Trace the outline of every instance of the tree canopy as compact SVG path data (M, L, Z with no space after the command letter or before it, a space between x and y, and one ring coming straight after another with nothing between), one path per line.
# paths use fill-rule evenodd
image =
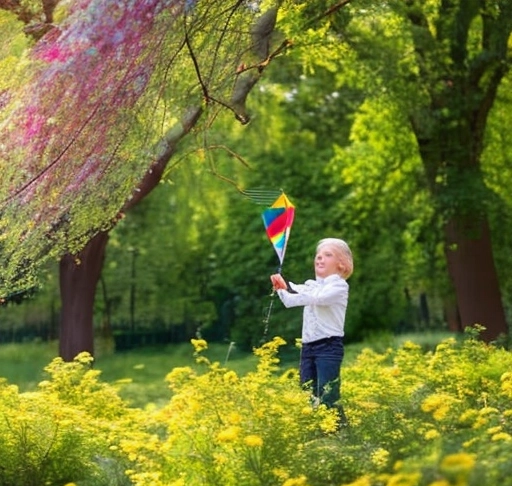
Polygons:
M453 330L478 322L489 328L488 340L507 332L509 244L510 197L507 190L510 145L504 129L509 122L512 7L508 1L393 1L279 2L278 12L270 2L237 2L228 8L221 2L186 2L170 8L155 1L150 25L132 35L148 35L125 53L133 57L135 72L116 56L114 28L104 47L112 56L104 81L96 57L102 54L83 47L79 52L108 87L79 105L85 90L71 66L69 75L58 57L48 62L52 30L36 43L29 56L25 54L30 43L14 16L6 17L11 32L1 66L16 66L17 78L3 79L2 162L10 176L2 182L4 238L1 245L10 269L3 275L5 290L29 279L22 272L52 255L77 250L96 230L110 229L138 185L192 108L204 114L163 176L172 186L161 186L145 207L125 219L113 234L104 277L124 276L124 289L106 298L125 299L117 318L128 320L131 263L145 261L146 274L139 268L137 285L148 290L146 311L171 323L180 318L185 300L209 321L212 313L199 311L198 302L214 303L219 315L226 307L232 315L231 338L251 345L262 337L261 315L268 303L269 277L276 263L259 219L262 208L243 198L245 188L284 189L298 208L283 273L296 281L310 276L312 252L318 238L336 234L347 240L354 251L356 271L352 277L348 332L355 336L412 325L451 322ZM298 316L274 309L273 330L290 338L297 334ZM67 25L87 25L86 8L96 8L95 2L84 2L64 15L60 30ZM84 119L78 129L66 116L66 102ZM116 100L125 83L128 95L119 106L106 107L101 100ZM271 26L276 12L277 34L262 36ZM260 43L254 42L255 28L265 42L257 60ZM55 46L63 46L71 34L58 36ZM26 103L29 88L37 93L34 103ZM45 96L58 108L53 117ZM154 255L163 265L151 265L149 255ZM44 76L57 76L51 85L44 82ZM279 63L268 63L280 54ZM142 238L143 226L150 234ZM114 292L113 280L106 287Z
M113 227L121 210L157 158L167 149L169 140L199 111L206 110L205 125L211 124L220 108L227 108L245 122L244 104L250 83L254 84L261 70L252 65L255 39L259 42L258 49L268 50L266 35L272 30L272 16L258 33L251 28L260 10L241 1L227 7L223 2L185 2L157 0L132 3L86 0L59 7L53 15L59 19L42 38L32 43L23 35L15 15L1 11L5 41L2 70L15 68L15 76L3 78L0 126L2 180L0 191L2 222L2 257L8 264L1 278L2 293L30 283L33 268L49 257L76 252L97 232ZM247 66L236 71L244 59ZM235 90L238 81L243 85Z

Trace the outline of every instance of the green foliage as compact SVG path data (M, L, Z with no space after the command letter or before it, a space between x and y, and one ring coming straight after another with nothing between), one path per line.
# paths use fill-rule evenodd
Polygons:
M489 471L490 457L498 449L506 455L511 443L509 422L510 410L509 371L511 354L507 351L486 346L473 337L469 337L460 344L451 338L438 345L434 352L423 353L418 346L410 342L398 349L379 354L368 350L360 354L355 364L344 371L344 386L345 400L356 405L351 415L353 423L362 426L357 441L377 440L386 452L386 462L394 466L398 473L385 473L387 478L416 475L418 485L429 484L437 479L451 485L457 465L468 484L477 484L481 477L493 477L493 482L509 481L503 475L503 465L500 458L496 458L496 467ZM367 484L380 484L376 474ZM372 456L373 468L379 469L379 462ZM376 368L368 364L379 362ZM502 360L504 365L497 365Z
M17 68L17 64L25 51L29 46L29 40L21 31L22 23L18 21L14 15L4 10L0 10L0 91L13 86L19 79L14 75Z
M486 142L482 158L482 169L485 175L485 182L495 196L488 201L482 201L487 207L490 213L491 226L493 230L493 245L496 261L496 265L502 289L502 297L506 308L510 309L511 305L510 296L512 296L512 280L507 277L512 274L512 261L509 249L512 244L512 234L506 230L512 223L512 200L509 188L512 184L512 177L507 169L512 159L512 151L506 131L506 126L509 122L510 109L512 105L512 77L508 76L505 80L498 93L497 102L490 114L488 126L486 133Z
M195 132L165 175L166 181L113 231L102 281L96 301L96 324L130 325L130 292L135 284L135 327L140 328L186 326L186 337L192 336L200 325L207 338L232 340L247 350L261 342L264 331L263 318L271 301L268 276L277 266L276 257L264 233L260 215L263 208L247 200L236 189L284 189L298 208L283 270L286 277L298 282L312 276L312 258L316 240L327 235L344 237L352 247L355 258L346 328L350 341L396 329L439 328L445 325L444 304L452 298L443 251L442 226L448 209L477 207L489 212L493 230L494 248L505 307L510 308L510 198L509 161L510 75L504 79L488 121L482 161L482 181L478 170L467 174L447 167L463 163L472 137L466 138L465 123L456 120L481 94L460 98L458 80L467 70L496 66L481 48L492 37L489 48L497 47L509 21L505 17L488 38L482 35L488 6L479 12L456 1L452 11L442 11L440 2L353 2L326 15L341 2L281 2L278 23L282 35L293 42L293 48L269 66L259 86L246 101L253 120L243 127L218 112L215 103L205 106L208 130ZM171 106L188 106L201 94L199 85L183 90L183 84L196 76L192 65L181 58L172 66L162 63L146 97L155 112L139 111L127 151L135 153L149 131L155 140L178 119ZM211 38L198 30L192 40L203 73L212 73L210 87L215 98L226 102L233 79L232 64L215 63L238 42L236 37L212 50ZM291 342L300 332L301 310L285 310L274 300L269 330ZM10 310L2 323L19 325L37 315L51 313L55 292L25 314L21 309ZM463 53L450 35L467 26L467 64L453 64ZM487 20L493 23L509 5L498 1ZM419 315L419 301L426 295L431 320ZM420 145L433 137L434 143L422 154ZM167 51L174 52L174 41L168 38ZM487 75L481 81L482 90L492 78ZM220 26L220 17L212 23L212 32ZM283 37L275 36L272 45L279 45ZM424 153L434 158L425 162Z
M204 115L204 127L210 127L223 109L241 118L247 93L240 99L233 99L237 80L243 78L237 70L242 63L251 64L245 73L258 79L260 68L253 64L251 26L260 14L257 6L239 2L226 9L225 2L194 2L186 7L163 8L164 3L156 0L148 4L108 4L84 2L70 10L70 15L44 41L37 43L33 52L22 51L29 61L29 75L15 83L0 78L2 97L0 105L2 140L0 163L4 175L0 189L0 202L2 213L0 250L8 263L1 277L2 294L33 284L38 269L48 259L79 251L97 231L111 229L147 172L158 160L160 170L175 151L177 142L193 128L198 119L188 120L191 112ZM9 43L0 53L0 77L9 78L11 47ZM22 25L9 17L9 29L17 29L16 35L22 38ZM201 146L204 138L190 140Z
M361 106L352 125L350 146L336 147L336 151L328 166L333 178L351 188L350 196L334 208L337 219L346 222L347 237L353 246L357 270L351 280L358 291L352 294L349 307L356 334L386 328L393 330L401 320L407 326L417 325L416 311L417 305L412 299L417 299L422 292L426 292L432 305L436 303L436 299L447 292L445 278L446 269L440 245L441 234L426 188L421 165L409 127L398 106L380 98L374 99L368 98Z
M0 423L0 456L2 460L2 473L0 477L0 484L7 486L23 484L29 486L41 486L45 484L64 484L76 481L86 485L111 485L112 471L108 471L102 464L115 457L121 465L120 459L112 451L117 441L115 431L105 433L112 426L105 421L115 417L120 422L129 415L109 385L98 383L97 374L89 369L90 358L84 355L76 358L73 363L65 364L56 359L45 369L50 373L51 381L41 382L39 391L19 393L17 388L2 381L0 389L1 397L0 403L2 419ZM115 409L115 414L110 413Z

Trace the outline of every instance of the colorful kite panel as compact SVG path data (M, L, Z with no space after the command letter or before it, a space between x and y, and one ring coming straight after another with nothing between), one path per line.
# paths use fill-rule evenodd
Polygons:
M262 216L268 237L274 248L279 259L280 267L282 266L290 233L294 218L295 210L294 206L283 192L274 202L271 207L267 208L263 213Z

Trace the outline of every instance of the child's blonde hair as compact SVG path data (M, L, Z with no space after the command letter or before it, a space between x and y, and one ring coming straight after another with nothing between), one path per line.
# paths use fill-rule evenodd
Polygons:
M343 264L344 269L341 275L344 279L348 279L352 275L353 271L353 259L351 250L347 243L343 240L336 238L324 238L319 241L317 245L317 251L325 245L331 245L337 252Z

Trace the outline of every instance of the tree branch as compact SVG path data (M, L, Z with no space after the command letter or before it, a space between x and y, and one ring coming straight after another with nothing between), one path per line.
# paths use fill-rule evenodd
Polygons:
M160 181L163 173L170 159L175 152L179 143L191 130L195 126L201 115L203 110L196 107L188 110L184 115L181 120L172 127L161 140L157 148L156 160L147 171L137 188L133 191L131 197L125 203L122 209L122 212L126 211L137 204L148 194L153 190Z

